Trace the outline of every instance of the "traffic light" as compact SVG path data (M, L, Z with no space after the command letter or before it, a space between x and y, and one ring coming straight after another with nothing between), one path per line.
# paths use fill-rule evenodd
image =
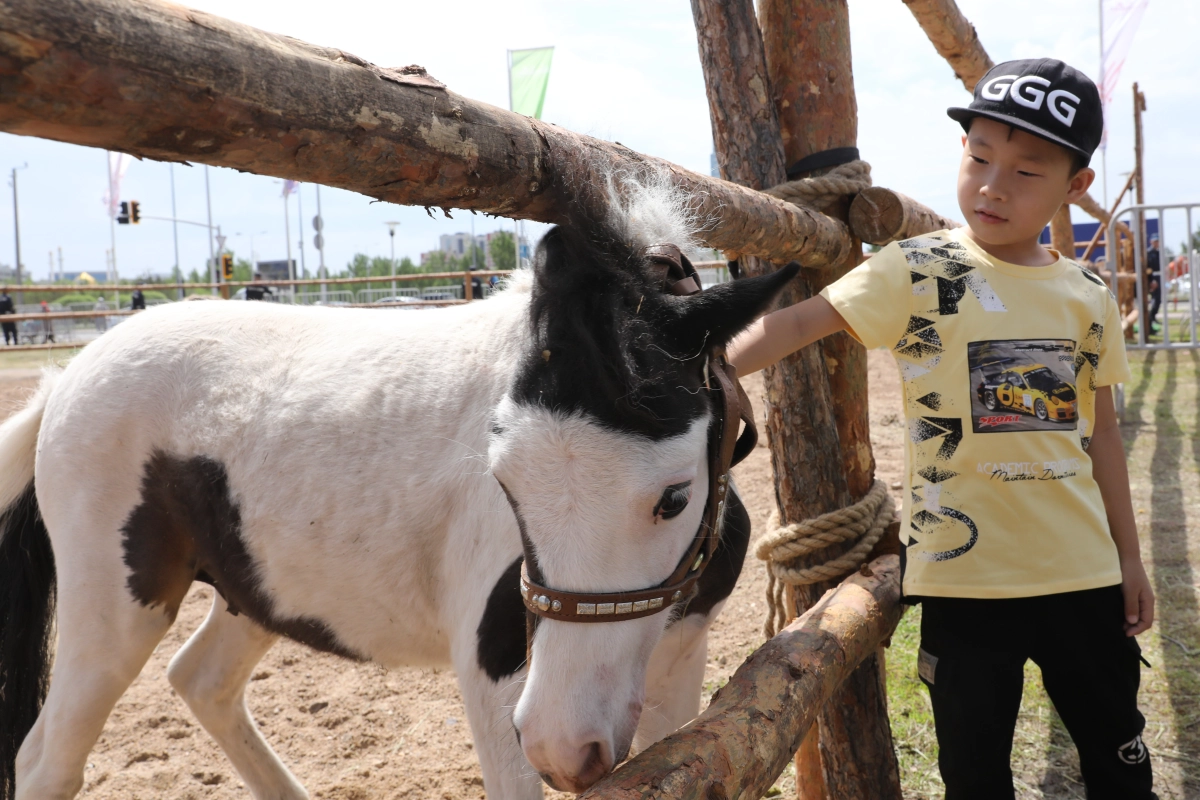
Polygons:
M122 201L119 205L119 214L116 220L118 224L129 224L130 220L129 211L129 203Z
M233 278L234 262L232 254L227 253L221 255L221 263L223 279L230 282Z
M130 201L130 222L133 224L139 224L141 219L140 210L140 203L137 201Z

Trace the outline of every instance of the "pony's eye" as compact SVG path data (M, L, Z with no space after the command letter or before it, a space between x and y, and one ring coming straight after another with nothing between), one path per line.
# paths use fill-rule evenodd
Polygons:
M659 518L670 519L678 515L686 508L691 496L691 481L667 486L654 509L655 523Z

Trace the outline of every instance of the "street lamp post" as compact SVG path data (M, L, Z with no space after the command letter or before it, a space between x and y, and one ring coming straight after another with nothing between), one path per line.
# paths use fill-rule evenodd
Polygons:
M269 231L261 231L259 232L246 234L241 232L234 233L234 237L248 236L250 240L250 261L253 273L257 271L257 266L256 253L254 241L256 236L267 235Z
M20 289L23 282L20 245L18 202L17 171L28 167L27 162L20 167L13 167L12 172L13 206L14 216L15 266L15 275L18 288L16 300L18 304L23 303L23 293Z
M212 221L211 194L209 180L209 168L206 164L204 169L205 179L207 216L208 221L207 226L209 230L210 268L210 283L217 284L217 274L216 251L214 244L212 231L215 230ZM210 292L215 296L218 292L215 285Z
M394 244L395 228L401 223L397 221L391 221L384 223L388 226L391 246L391 274L393 278L391 285L392 298L396 297L397 285L395 280L396 272L395 247Z

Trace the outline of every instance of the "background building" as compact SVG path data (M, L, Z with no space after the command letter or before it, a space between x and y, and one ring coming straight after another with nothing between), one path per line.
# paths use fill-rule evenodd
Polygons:
M438 249L421 253L420 262L422 266L426 265L434 252L439 252L456 259L469 258L472 235L467 232L440 235ZM490 270L495 269L491 251L491 243L493 238L502 231L495 231L487 234L476 234L474 238L480 253L479 269ZM520 239L521 259L526 263L531 256L531 250L528 238L522 235ZM511 237L511 231L503 231Z

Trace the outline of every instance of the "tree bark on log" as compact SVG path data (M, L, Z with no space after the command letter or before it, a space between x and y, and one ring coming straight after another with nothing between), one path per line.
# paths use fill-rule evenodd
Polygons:
M981 44L975 27L962 14L954 0L903 0L922 28L939 54L947 61L967 91L973 91L977 83L994 64Z
M1063 257L1074 260L1076 254L1075 241L1070 213L1070 206L1064 202L1050 222L1051 247L1059 252Z
M819 267L843 261L852 246L846 225L823 215L632 151L456 95L418 67L383 69L341 50L316 46L158 0L8 0L0 17L0 130L113 150L165 161L191 161L343 188L391 203L466 209L547 222L562 222L572 207L600 215L605 204L594 190L613 171L663 170L694 199L699 213L718 221L701 235L708 245L726 251Z
M871 187L859 193L851 203L848 221L852 235L871 244L882 245L938 230L962 227L962 223L943 216L906 195L881 187Z
M848 5L846 0L759 0L759 15L768 70L775 95L787 162L793 164L808 156L831 149L857 145L857 106L853 79ZM902 797L887 711L881 659L872 655L854 672L819 716L815 749L812 734L797 754L798 797L808 800L863 800ZM846 332L821 341L834 403L834 413L840 444L840 471L847 482L841 508L864 497L873 485L875 464L870 444L866 350ZM780 494L780 518L785 525L831 510L814 508L801 496ZM846 260L811 278L814 293L861 262L861 246L857 241ZM793 587L788 593L798 615L813 605L833 583ZM825 212L841 219L849 219L850 198ZM821 774L823 784L800 785L799 776ZM831 549L812 559L813 563L838 555ZM897 525L888 534L897 535Z
M644 751L582 795L581 800L633 800L637 798L760 798L770 787L807 731L812 727L817 711L834 703L838 688L857 664L872 657L883 640L890 635L901 617L898 557L883 556L849 578L752 654L716 694L707 709L693 722Z

